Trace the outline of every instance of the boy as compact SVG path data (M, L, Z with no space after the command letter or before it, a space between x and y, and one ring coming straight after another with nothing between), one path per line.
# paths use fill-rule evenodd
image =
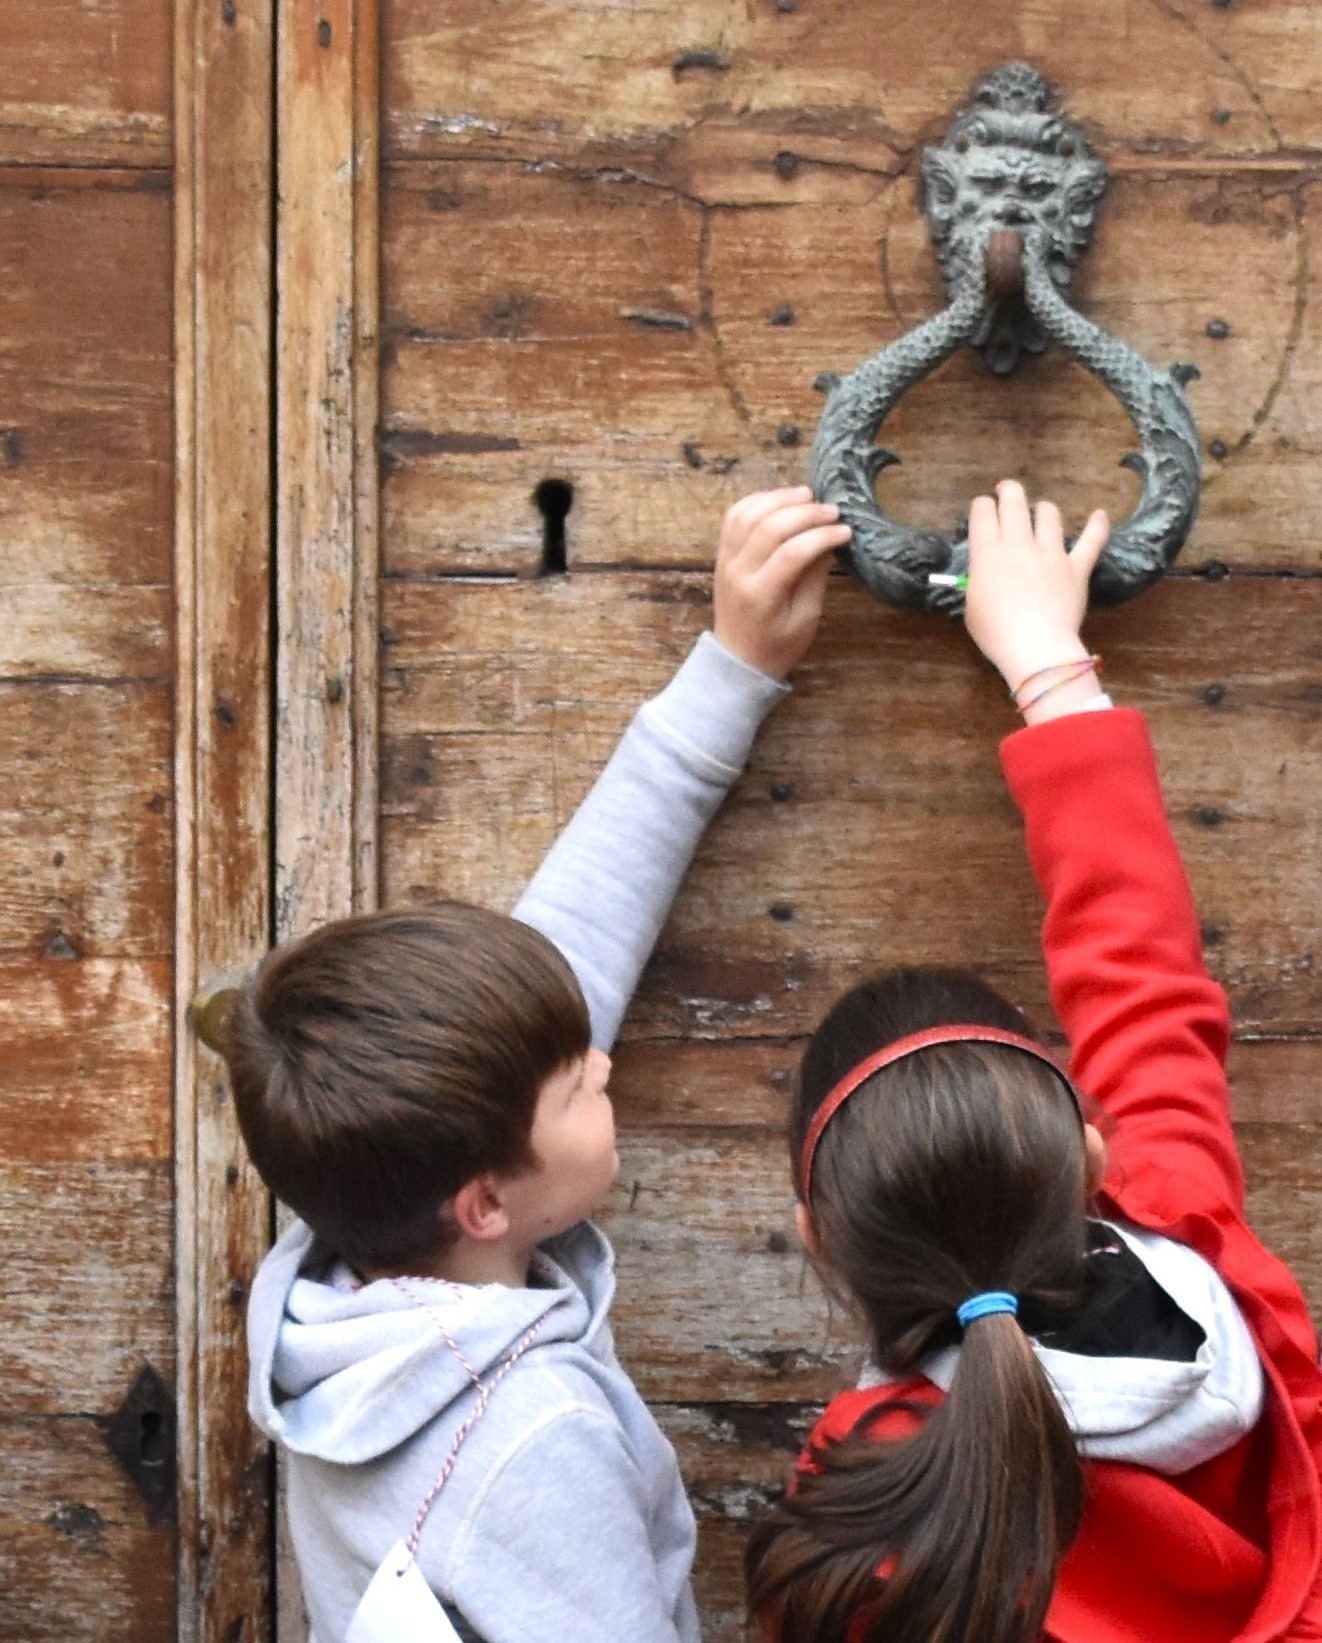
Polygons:
M346 919L270 955L244 991L228 1030L231 1079L243 1134L262 1179L301 1216L262 1263L249 1303L250 1411L260 1428L287 1449L289 1519L316 1643L475 1636L488 1643L695 1643L699 1630L689 1583L695 1534L673 1453L614 1356L607 1315L613 1289L611 1248L586 1218L603 1200L618 1169L607 1081L609 1047L692 854L819 621L830 557L850 532L803 487L746 497L726 514L716 563L714 635L703 635L667 689L639 712L605 771L509 917L453 904Z

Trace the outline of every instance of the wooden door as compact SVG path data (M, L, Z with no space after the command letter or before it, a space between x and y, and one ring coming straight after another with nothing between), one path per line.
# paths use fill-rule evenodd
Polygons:
M186 0L0 6L0 559L4 591L0 676L0 780L5 892L1 904L0 1234L7 1269L0 1311L0 1636L22 1643L79 1638L155 1643L177 1636L255 1639L268 1634L270 1465L243 1412L242 1314L248 1276L270 1233L270 1206L243 1163L215 1059L197 1055L184 1016L197 976L253 963L269 931L270 234L272 22L255 0L196 7Z
M1233 1066L1255 1221L1322 1301L1318 1171L1319 657L1322 335L1316 315L1322 21L1304 1L1129 0L1120 8L991 0L979 8L782 0L625 7L523 0L136 0L0 2L0 552L9 620L0 631L0 785L5 793L0 1220L8 1278L0 1304L0 1637L289 1641L303 1633L295 1581L271 1548L275 1472L243 1415L242 1305L274 1216L242 1156L218 1065L186 1025L195 986L252 964L268 943L349 908L449 893L509 907L644 694L659 687L708 617L710 555L721 510L746 489L800 478L817 413L816 373L850 366L939 305L942 290L915 198L917 157L985 69L1024 56L1050 76L1111 167L1113 182L1075 291L1083 308L1160 362L1190 358L1207 457L1202 519L1174 576L1093 628L1117 696L1149 712L1218 973L1239 1019ZM1043 1018L1035 901L992 750L1011 720L954 626L884 610L840 577L817 645L701 851L625 1028L615 1074L624 1170L606 1220L620 1251L620 1350L678 1447L702 1526L697 1581L709 1640L739 1637L739 1553L749 1520L780 1484L814 1412L854 1369L858 1346L797 1255L781 1126L798 1047L835 992L874 965L970 959ZM947 525L973 490L1012 470L1071 509L1129 506L1126 424L1100 392L1051 357L1002 384L969 355L912 395L887 428L906 465L883 481L895 512ZM172 1405L178 1429L173 1507L154 1505L106 1441L158 1469Z
M1076 288L1083 309L1162 364L1191 359L1204 374L1191 393L1207 449L1202 519L1173 577L1091 628L1117 697L1149 712L1205 921L1211 965L1229 988L1240 1027L1233 1067L1255 1220L1320 1300L1317 932L1322 901L1318 410L1322 345L1316 308L1322 20L1307 4L913 4L806 0L559 6L532 0L390 0L384 5L381 242L381 865L387 902L444 892L508 907L601 765L640 697L660 686L708 617L708 571L721 511L747 489L800 480L820 405L815 375L851 366L943 304L943 288L917 201L916 164L980 75L1006 59L1028 58L1054 82L1111 167L1112 184ZM710 1640L740 1637L740 1549L750 1518L780 1485L815 1410L856 1368L857 1338L806 1271L794 1237L782 1117L800 1043L838 991L869 969L898 961L975 962L1041 1019L1048 1018L1036 938L1038 908L993 750L1014 719L954 624L882 609L843 576L831 586L821 637L699 854L625 1027L613 1084L623 1131L621 1180L605 1219L620 1252L619 1349L677 1445L702 1526L697 1584ZM1076 369L1050 356L1003 383L966 353L908 399L886 429L905 466L882 481L894 512L950 527L973 492L1014 471L1080 518L1095 503L1128 513L1135 486L1115 465L1133 441L1123 415Z
M174 1629L176 1538L166 1500L145 1501L107 1446L112 1419L146 1371L123 1436L151 1464L168 1454L168 1391L174 1379L172 1100L173 852L171 161L169 7L110 3L88 13L75 6L5 7L0 36L0 554L5 619L0 624L0 812L4 869L0 913L0 1237L5 1269L0 1318L0 1634L17 1639L169 1637Z

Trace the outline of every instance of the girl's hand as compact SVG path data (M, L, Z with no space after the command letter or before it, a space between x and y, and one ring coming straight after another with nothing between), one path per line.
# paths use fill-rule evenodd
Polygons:
M1050 501L1038 502L1031 517L1026 495L1019 482L1004 479L997 487L997 497L978 496L972 504L969 523L969 579L964 617L969 633L1012 690L1040 670L1088 657L1078 633L1086 610L1089 579L1109 536L1109 520L1100 509L1091 515L1072 550L1066 551L1060 512ZM1096 694L1096 680L1079 681Z
M722 525L715 569L715 637L733 654L772 677L783 680L807 649L820 619L832 553L849 541L850 527L840 523L838 506L814 502L810 487L802 486L748 495L728 509Z

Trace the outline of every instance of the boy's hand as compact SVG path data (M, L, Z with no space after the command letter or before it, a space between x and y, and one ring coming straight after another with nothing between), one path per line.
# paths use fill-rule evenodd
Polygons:
M1038 502L1031 517L1024 489L1017 481L1003 480L997 487L997 497L978 496L972 504L969 522L969 578L964 619L971 637L1013 690L1037 671L1088 657L1078 633L1086 610L1089 579L1109 536L1109 520L1100 509L1091 515L1072 550L1066 551L1060 512L1050 501ZM1079 681L1090 694L1096 694L1096 679Z
M839 507L813 501L810 487L802 486L748 495L728 509L722 525L715 570L715 637L733 654L772 677L784 679L808 647L820 619L832 552L848 542L851 528L839 522Z

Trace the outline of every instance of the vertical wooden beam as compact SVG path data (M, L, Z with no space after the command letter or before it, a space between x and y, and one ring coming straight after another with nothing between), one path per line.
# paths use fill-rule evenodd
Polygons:
M379 474L377 454L380 390L379 334L380 242L380 179L381 23L378 0L358 0L355 22L354 319L355 466L354 703L354 910L364 911L377 907L380 892L379 821Z
M378 0L278 0L277 70L276 399L277 413L275 835L275 936L283 941L336 917L377 904L377 466L376 462L378 234ZM282 1539L277 1572L278 1636L287 1643L306 1635L294 1564Z
M187 1016L198 983L252 968L268 946L270 930L270 733L272 68L274 40L271 0L234 0L224 5L175 0L176 677L176 1268L178 1323L180 1638L190 1643L262 1643L271 1636L271 1493L269 1449L246 1418L244 1316L248 1281L269 1240L271 1201L244 1156L220 1061L196 1042Z
M377 0L279 0L277 299L277 544L276 919L278 940L376 901L376 465L375 461L377 236Z

